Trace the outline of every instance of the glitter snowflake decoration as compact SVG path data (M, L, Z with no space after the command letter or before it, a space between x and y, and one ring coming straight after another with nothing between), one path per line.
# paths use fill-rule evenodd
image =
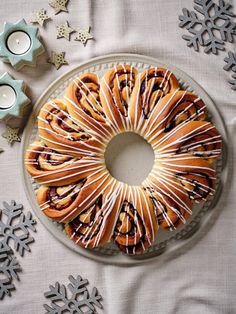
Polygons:
M195 11L190 11L183 7L183 15L179 15L180 22L179 26L187 29L191 35L183 35L182 38L187 41L187 47L194 47L195 51L199 51L199 45L205 47L204 51L207 53L212 52L213 54L217 54L218 50L225 50L224 46L225 42L233 42L233 37L236 33L236 24L231 19L234 15L231 10L232 6L224 1L220 0L218 5L211 0L194 0L195 5L194 8L197 12L201 14L202 18L199 17Z
M30 252L30 248L29 244L35 240L30 235L28 230L36 231L34 225L36 222L32 219L32 215L29 211L26 215L22 213L23 209L22 204L16 204L15 200L9 204L6 202L3 203L4 207L1 212L0 229L0 237L3 238L2 243L5 245L9 243L10 239L14 241L14 249L19 252L20 255L23 256L25 250Z
M2 300L5 295L11 295L11 291L15 289L13 282L14 279L19 280L18 273L21 269L19 264L14 256L12 256L12 251L9 246L1 241L0 242L0 293L0 300L1 298Z
M231 70L234 72L234 73L229 81L230 85L231 83L231 88L234 90L236 90L236 54L234 54L231 50L230 52L229 50L228 55L224 60L226 63L225 67L224 65L224 70L228 71Z
M88 283L88 279L83 279L78 275L76 279L72 276L69 276L70 283L67 286L70 292L71 292L71 296L69 298L65 285L61 284L58 282L55 283L55 286L51 285L49 286L50 290L44 294L47 299L48 297L51 301L51 305L43 304L47 314L57 314L68 313L91 314L96 313L96 308L94 307L103 308L100 302L102 298L98 293L97 288L93 288L90 294L87 288Z

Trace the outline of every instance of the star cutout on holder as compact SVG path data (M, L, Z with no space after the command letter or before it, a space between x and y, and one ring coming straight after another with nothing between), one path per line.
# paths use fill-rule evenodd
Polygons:
M27 107L30 102L30 100L25 93L26 86L22 80L16 80L12 77L6 72L0 78L0 86L3 85L7 85L13 88L16 98L14 104L10 107L3 110L0 110L0 120L4 120L7 121L12 117L18 117L18 118L22 117L24 113L24 109ZM4 98L4 93L3 96Z
M54 8L55 12L55 14L57 14L61 12L61 11L66 12L68 12L68 10L66 6L67 6L68 0L51 0L49 3L50 6Z
M67 65L68 63L65 59L65 52L57 53L53 51L51 52L51 56L49 60L48 61L48 62L53 64L56 68L57 70L63 65Z
M77 35L78 36L74 39L77 41L81 41L85 47L87 40L92 39L93 39L93 37L90 33L90 26L88 27L84 29L80 28L76 29Z
M37 11L34 11L33 13L33 17L32 15L31 23L37 23L41 26L43 26L45 21L50 19L50 17L46 14L46 10L45 9L41 9Z
M21 140L21 139L18 134L19 130L19 128L14 129L8 126L6 126L6 130L2 135L3 138L6 138L9 144L13 144L15 142L20 142Z
M5 22L3 27L4 27L3 31L0 35L0 57L4 62L8 62L18 71L24 66L28 65L29 66L36 66L36 60L38 56L42 54L45 50L42 44L39 39L39 32L38 28L30 24L27 24L25 20L22 19L14 23ZM29 49L23 54L15 54L11 51L9 49L7 44L9 36L16 30L22 32L26 33L30 38L31 43ZM18 39L16 38L15 42L18 44Z
M57 29L57 38L66 38L69 42L70 38L70 34L74 32L75 32L75 30L69 26L69 24L67 20L65 23L60 25L56 27Z

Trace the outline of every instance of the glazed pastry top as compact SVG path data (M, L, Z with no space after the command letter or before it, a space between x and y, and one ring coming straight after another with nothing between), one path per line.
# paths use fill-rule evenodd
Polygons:
M120 250L127 254L134 254L144 251L152 245L159 228L166 230L174 230L184 224L191 214L195 203L203 203L214 194L216 187L215 161L221 155L222 145L221 136L213 124L208 119L207 105L196 95L188 91L182 91L177 79L170 70L158 67L150 67L141 74L130 64L119 64L106 71L103 77L99 78L95 73L85 73L70 82L63 99L51 100L42 107L38 117L38 131L40 140L32 143L26 152L25 163L27 171L39 184L37 199L42 211L51 219L65 223L65 231L75 243L84 247L93 248L113 240ZM113 178L107 170L104 159L104 153L109 142L115 135L128 131L136 132L146 139L152 146L155 156L153 169L140 186L130 186Z

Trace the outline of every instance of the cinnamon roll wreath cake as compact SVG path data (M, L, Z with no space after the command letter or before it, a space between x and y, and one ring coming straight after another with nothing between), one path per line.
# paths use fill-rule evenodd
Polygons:
M73 80L68 87L63 98L51 100L42 107L38 116L38 131L39 139L28 147L25 157L25 165L28 172L38 184L37 201L43 213L51 219L65 224L65 232L75 243L85 248L93 248L113 241L121 251L127 254L134 254L142 252L151 246L160 228L171 231L183 225L191 214L195 203L203 203L214 194L216 184L215 161L221 153L222 145L221 136L213 124L208 121L208 114L206 106L200 98L188 91L181 90L178 81L173 73L167 69L156 67L151 67L140 74L133 66L121 64L108 70L101 79L94 73L86 73ZM140 186L131 186L117 180L107 170L104 159L104 154L109 141L118 134L129 131L141 135L152 147L155 154L154 166L150 173Z

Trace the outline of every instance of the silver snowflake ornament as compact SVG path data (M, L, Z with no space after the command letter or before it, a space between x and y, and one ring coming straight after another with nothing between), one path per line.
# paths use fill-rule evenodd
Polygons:
M224 60L226 63L225 67L224 65L224 70L228 71L231 70L236 73L236 54L234 54L231 50L230 52L229 50L227 58L226 56Z
M15 289L15 286L13 282L14 279L19 280L18 274L21 270L21 268L18 262L14 256L12 256L12 251L9 246L5 243L1 241L0 242L0 299L3 299L5 295L11 295L11 291Z
M88 280L86 279L82 279L80 275L75 278L73 276L69 276L70 283L66 286L57 282L56 282L54 286L52 285L49 286L50 290L44 294L46 298L50 298L51 302L50 306L44 303L44 307L47 312L45 314L60 314L67 313L76 314L74 313L83 314L91 314L96 313L96 308L94 307L103 308L100 302L102 298L98 293L97 288L93 288L90 294L87 288ZM68 296L68 289L70 292L70 296Z
M90 32L90 27L88 27L84 29L80 28L76 29L77 35L78 36L74 39L77 41L81 41L83 43L84 47L89 39L93 39L93 37L91 33Z
M230 52L229 50L228 55L224 60L226 63L225 67L224 65L224 70L228 71L230 70L234 71L233 72L231 79L228 81L231 85L231 88L234 90L236 90L236 54L234 54L231 50Z
M234 90L236 90L236 74L233 74L232 77L233 78L229 80L230 85L231 83L231 88Z
M179 16L180 23L179 26L183 28L186 28L191 35L183 35L182 38L187 41L187 47L193 47L197 52L199 49L199 45L205 47L204 51L207 53L212 52L213 54L217 54L218 50L225 50L225 42L233 42L233 37L236 33L236 24L231 19L234 15L231 10L232 8L231 4L227 3L223 0L219 0L218 5L213 1L211 0L194 0L195 6L194 6L195 11L191 11L183 7L183 15ZM201 15L200 16L195 12L196 11Z
M23 210L23 205L18 203L17 205L15 201L11 201L11 203L3 202L4 207L0 213L0 238L2 238L2 243L5 245L9 244L10 239L14 242L14 249L19 252L22 257L25 251L30 251L30 247L29 244L33 242L34 238L30 236L29 230L35 232L36 230L34 224L37 223L33 220L32 215L29 211L26 215L22 212ZM4 219L3 221L2 216L5 216Z

